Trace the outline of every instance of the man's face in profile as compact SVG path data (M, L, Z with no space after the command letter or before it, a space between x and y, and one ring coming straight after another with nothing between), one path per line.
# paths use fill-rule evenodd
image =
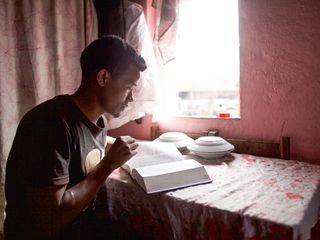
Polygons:
M110 83L107 87L105 91L105 95L104 100L105 104L105 108L107 112L115 117L119 117L122 111L128 106L129 102L133 102L133 90L137 85L137 83L140 77L140 73L138 69L135 65L131 64L127 70L112 77Z

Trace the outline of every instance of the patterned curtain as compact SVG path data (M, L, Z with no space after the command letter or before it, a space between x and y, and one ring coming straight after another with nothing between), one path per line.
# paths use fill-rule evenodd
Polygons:
M0 114L1 118L0 127L0 164L1 168L0 179L3 184L6 159L14 137L18 123L24 114L37 104L60 94L69 94L76 90L81 80L81 75L79 59L81 52L88 43L97 37L95 14L93 3L89 0L26 0L20 1L0 0Z
M0 240L2 236L2 230L4 215L4 206L5 202L3 188L6 161L19 121L27 111L36 105L59 94L69 94L76 90L80 83L81 77L79 58L84 47L97 37L96 16L92 2L88 0L0 0L0 120L0 227Z

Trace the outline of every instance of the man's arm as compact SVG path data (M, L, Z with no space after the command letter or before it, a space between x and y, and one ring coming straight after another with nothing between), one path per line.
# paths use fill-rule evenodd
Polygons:
M52 236L64 227L82 212L93 198L113 170L119 167L136 154L138 145L132 137L119 137L110 148L107 154L87 177L73 187L66 189L67 185L43 187L31 187L28 192L28 203L33 214L35 222L46 235Z

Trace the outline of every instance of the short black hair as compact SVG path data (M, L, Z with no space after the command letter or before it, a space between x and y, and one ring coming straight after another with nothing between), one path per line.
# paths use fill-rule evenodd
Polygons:
M136 51L131 45L118 36L114 35L105 35L89 44L83 51L80 58L81 67L83 76L86 77L90 76L95 70L106 68L112 76L117 75L124 71L132 64L136 65L140 72L146 70L146 65L145 61Z

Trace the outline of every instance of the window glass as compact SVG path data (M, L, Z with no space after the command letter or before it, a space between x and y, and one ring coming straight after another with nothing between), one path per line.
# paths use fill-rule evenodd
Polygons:
M176 58L173 62L166 65L165 73L166 81L170 87L167 92L168 96L166 109L169 111L169 115L175 115L205 117L233 117L237 118L240 116L239 76L239 45L238 4L238 0L190 0L188 1L181 1L179 11L179 19L176 49Z

